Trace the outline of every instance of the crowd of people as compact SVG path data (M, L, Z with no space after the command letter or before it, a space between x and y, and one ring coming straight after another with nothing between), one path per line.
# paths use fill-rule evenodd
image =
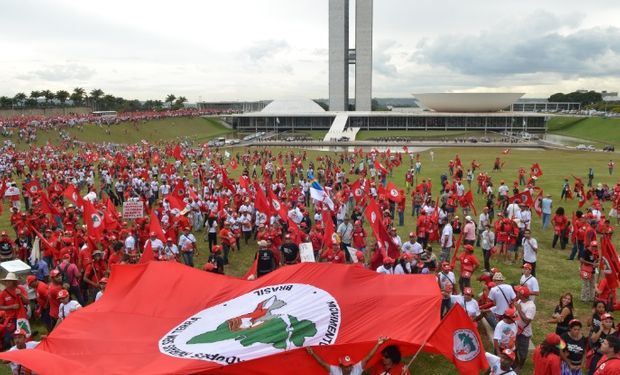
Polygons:
M118 150L102 144L82 145L81 149L43 147L20 153L6 144L0 157L1 194L10 208L10 227L0 233L0 261L19 259L33 268L25 283L12 272L0 281L7 287L0 293L0 334L4 350L33 346L30 322L39 321L49 333L71 314L102 297L113 265L148 260L178 262L223 275L236 252L258 245L253 266L244 277L255 279L279 268L309 259L320 262L349 263L385 274L435 274L442 295L441 312L443 317L454 304L461 305L493 345L487 356L493 375L519 373L526 362L533 335L532 324L537 318L536 297L542 292L536 276L539 245L532 233L532 213L541 215L544 231L551 224L554 234L553 246L573 246L569 258L580 261L581 301L594 304L592 317L575 318L572 293L563 294L550 321L556 328L535 351L532 358L536 374L606 374L616 366L619 344L611 313L616 307L617 270L610 256L614 226L608 217L616 217L620 202L620 183L608 189L608 198L582 196L583 208L570 217L536 185L542 173L537 163L528 172L521 167L511 188L502 179L496 184L492 172L483 172L475 159L467 169L457 154L434 186L430 177L423 178L421 156L413 153L361 151L325 154L312 161L304 150L244 149L235 153L183 144L154 146L145 142ZM383 348L383 364L375 373L401 374L403 368L397 346ZM342 357L339 366L330 365L310 350L309 354L330 373L360 373L367 360L357 363ZM119 211L125 202L141 203L145 214L133 220L124 219ZM508 280L500 270L518 263L523 272L518 280ZM404 240L396 232L408 214L416 224ZM405 187L397 187L390 179L405 168ZM197 254L209 253L206 265L195 264ZM479 214L476 210L473 193L486 203ZM603 214L603 204L611 210L607 219ZM369 356L386 340L382 337ZM28 288L34 292L34 300L28 299ZM317 185L321 186L322 198L317 198ZM504 163L498 158L495 163L500 170ZM479 247L482 261L474 254ZM477 194L470 185L478 184Z

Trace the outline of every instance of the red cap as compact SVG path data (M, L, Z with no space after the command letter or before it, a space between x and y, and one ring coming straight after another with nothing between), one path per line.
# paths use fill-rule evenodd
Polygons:
M465 287L463 290L463 295L468 295L473 296L473 291L471 287Z
M469 244L465 244L467 245L464 245L464 248L466 251L473 252L474 250L473 246Z
M495 267L494 267L490 269L491 273L494 273L492 274L499 272L499 269Z
M612 320L614 319L613 315L612 315L608 313L603 313L605 314L602 314L600 318L601 320L602 321L608 319L612 319Z
M212 248L212 253L217 253L221 251L222 250L222 246L220 245L213 245Z
M394 259L390 257L385 257L383 260L383 264L394 264Z
M528 287L526 286L518 286L514 288L516 292L522 294L525 298L529 297L531 293Z
M216 268L215 267L212 263L207 263L203 266L203 270L206 271L212 271Z
M356 253L356 257L358 261L364 261L364 253L361 251L357 251Z
M591 241L590 246L591 247L598 247L598 242L596 241Z
M108 278L106 277L104 277L100 279L99 282L101 284L107 284L108 282Z
M57 269L52 269L50 272L50 277L56 277L60 275L60 271Z
M415 232L410 232L409 235L409 237L415 237L416 236Z
M351 366L355 364L355 363L351 358L350 356L346 355L340 358L339 359L339 364L343 366Z
M69 297L69 292L67 290L63 289L59 291L57 295L57 299L62 299L68 297Z
M450 271L452 268L448 262L442 262L441 265L442 270L445 270Z
M508 317L512 319L516 318L517 316L516 310L513 308L507 308L504 313L504 317Z
M503 350L502 350L501 354L505 355L511 359L513 362L516 358L516 353L510 349L505 349Z
M167 243L168 241L173 242L173 239L170 237L167 238Z
M28 275L26 279L26 283L27 285L31 285L31 283L37 280L35 276L33 275Z
M524 263L522 267L523 268L531 270L533 269L532 265L529 263Z
M23 329L19 328L14 331L13 335L16 336L20 335L25 337L27 336L27 332Z
M559 348L560 349L564 349L566 346L565 342L562 340L560 336L555 333L550 333L545 337L545 342L551 345L553 345Z
M292 236L290 234L286 234L285 237L285 239L292 239Z
M150 236L156 236L156 232L152 231L150 232Z

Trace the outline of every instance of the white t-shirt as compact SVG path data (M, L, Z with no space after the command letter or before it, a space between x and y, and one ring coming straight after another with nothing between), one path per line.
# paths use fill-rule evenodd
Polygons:
M437 276L442 290L447 290L449 284L452 289L454 289L455 280L455 276L453 272L452 273L451 271L446 274L442 272L440 272Z
M387 269L382 265L383 266L379 266L376 270L377 273L388 274L394 274L394 267Z
M95 301L98 301L103 295L103 291L99 290L101 291L98 291L95 297Z
M413 243L412 244L409 240L402 245L402 247L403 251L407 253L412 253L410 254L418 255L424 252L424 251L421 245L417 241Z
M452 227L449 223L444 226L442 230L441 243L441 247L447 248L452 247L453 228ZM445 242L445 247L444 245Z
M20 374L18 372L20 368L20 364L12 362L11 363L10 361L9 366L11 368L12 374L16 375ZM38 341L29 341L31 342L26 342L25 345L26 346L24 350L32 349L36 347L39 343ZM21 350L23 349L18 349L15 345L8 350L9 351ZM31 375L36 375L33 371Z
M532 275L528 276L522 275L519 282L521 286L527 286L531 293L532 292L539 292L539 285L537 279ZM535 296L531 294L530 299L530 300L535 301Z
M498 341L500 347L515 350L517 330L517 323L506 323L503 319L498 322L494 331L493 339Z
M363 373L363 369L360 361L352 366L352 368L350 374L353 375L362 375ZM329 375L343 375L342 369L338 366L333 366L332 364L329 369Z
M503 372L505 371L501 369L501 358L490 353L486 352L485 354L488 364L489 362L490 371L489 375L515 375L517 374L513 371Z
M511 301L515 299L516 295L511 285L505 284L501 284L492 288L489 292L489 298L496 304L491 309L492 312L497 315L503 315L505 311L508 307Z
M450 297L452 305L453 304L457 303L464 308L469 316L473 319L477 317L480 313L478 302L473 298L469 301L466 302L463 295L451 295Z
M67 304L61 303L59 307L59 319L65 320L71 313L82 308L82 307L78 302L74 300L70 300Z
M533 248L534 248L538 249L537 240L531 237L528 241L526 238L523 238L522 243L524 249L524 253L523 258L525 262L531 263L535 263L537 259L536 255L537 255Z
M524 314L527 319L533 320L536 314L536 307L533 301L530 300L525 302L521 301L516 301L521 307ZM532 322L526 325L520 318L517 322L518 327L519 327L523 330L522 334L525 336L530 337L532 336Z

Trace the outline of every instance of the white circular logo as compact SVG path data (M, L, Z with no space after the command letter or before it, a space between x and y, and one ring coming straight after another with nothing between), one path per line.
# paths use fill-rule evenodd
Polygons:
M274 209L279 210L280 210L280 205L278 201L274 199L272 200L272 204L274 208Z
M396 189L391 189L390 192L391 196L396 197L400 194L399 193Z
M97 228L102 225L102 217L100 214L96 213L91 215L91 218L93 225L94 228Z
M358 196L362 196L363 194L363 192L361 188L359 188L355 190L355 195Z
M305 346L330 345L336 341L341 321L341 310L335 298L325 291L310 285L302 284L279 284L258 289L201 311L182 322L160 339L158 345L161 352L173 357L211 361L226 365L262 357Z
M456 358L460 361L466 362L470 361L476 357L480 352L480 343L477 337L471 330L467 329L459 329L454 332L453 337L453 353Z

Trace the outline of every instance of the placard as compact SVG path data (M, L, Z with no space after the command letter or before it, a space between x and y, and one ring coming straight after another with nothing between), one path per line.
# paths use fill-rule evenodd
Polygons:
M123 219L135 219L144 217L144 204L140 201L127 201L123 203L123 208L122 215Z
M312 243L308 242L306 243L301 243L299 247L300 249L300 254L301 262L315 262L314 251L312 245Z
M351 247L347 246L347 250L353 263L358 263L357 254L356 256L357 250L358 249Z

